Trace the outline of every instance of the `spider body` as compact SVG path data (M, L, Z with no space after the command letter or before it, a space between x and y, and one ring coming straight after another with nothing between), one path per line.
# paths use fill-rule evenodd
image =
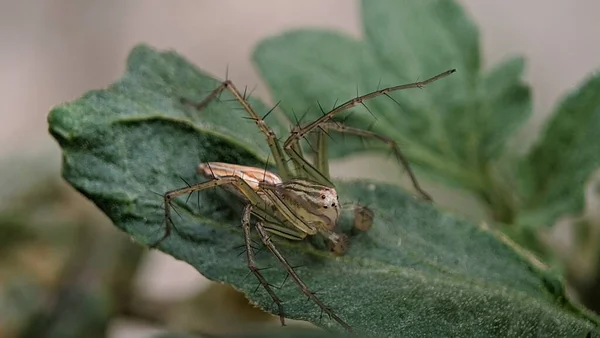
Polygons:
M244 96L235 87L231 81L226 80L197 105L184 99L183 102L200 110L216 99L224 91L228 91L247 113L264 135L271 151L278 174L258 168L219 162L207 162L199 165L198 172L209 179L205 182L166 192L163 197L164 201L166 226L164 235L150 247L155 247L168 237L173 227L170 202L180 196L221 186L242 198L246 204L242 217L242 228L244 234L248 266L278 307L281 324L284 325L284 315L282 303L261 273L255 262L251 234L254 229L267 249L280 261L284 269L305 295L320 307L322 311L349 331L351 327L328 307L310 290L276 247L268 233L292 240L301 240L310 235L321 234L329 240L331 252L342 255L348 248L348 237L335 231L341 208L334 184L330 181L327 153L327 132L330 131L378 140L387 145L408 174L414 187L425 200L431 200L430 196L421 188L407 161L394 140L370 131L346 126L332 121L334 116L372 98L384 95L393 100L387 93L394 91L413 88L422 88L428 84L451 74L456 70L449 70L425 81L385 88L350 100L334 108L308 124L295 126L282 146L273 131L253 109ZM318 146L315 152L315 160L313 164L305 158L298 141L310 133L316 133ZM373 212L365 207L356 207L355 212L354 228L364 232L370 228L373 220ZM287 167L290 161L294 168ZM250 224L253 215L255 222Z
M291 179L285 182L276 174L264 169L259 168L219 162L207 162L199 165L198 172L208 179L222 179L226 177L236 176L245 181L265 203L267 210L262 210L255 208L253 214L265 223L265 230L286 238L294 240L302 240L308 235L315 235L319 233L327 238L331 242L330 250L336 254L343 254L348 247L348 239L346 235L334 232L341 210L336 189L303 179ZM246 202L250 202L243 192L236 185L226 186L226 189L241 198ZM281 227L287 228L290 232L280 232ZM264 216L269 214L275 219Z

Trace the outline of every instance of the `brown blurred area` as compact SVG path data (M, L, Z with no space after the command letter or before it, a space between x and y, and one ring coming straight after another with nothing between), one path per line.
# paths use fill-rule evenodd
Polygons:
M0 251L0 289L7 287L10 273L23 273L23 266L28 267L24 276L37 276L45 286L55 283L65 259L74 250L64 243L54 252L49 252L62 238L48 239L42 236L60 228L59 224L75 224L84 220L98 226L92 232L127 242L127 237L112 227L107 219L59 180L60 150L47 131L46 116L53 105L75 99L88 90L107 86L123 73L127 55L134 45L144 42L161 49L174 49L199 67L222 79L228 66L230 78L240 86L257 86L256 95L268 100L267 91L251 64L250 57L254 45L261 39L293 28L308 27L336 29L360 38L359 4L355 1L331 0L280 1L276 0L235 1L191 1L128 0L80 1L71 0L19 1L0 0L0 91L1 95L0 152L0 210L15 210L27 214L33 200L46 208L18 220L25 222L48 221L49 214L56 219L24 237L33 244L26 250ZM534 115L512 142L522 148L531 145L538 130L561 96L579 83L598 66L599 46L597 15L600 11L600 2L593 0L570 2L558 0L524 2L515 0L495 1L461 0L464 6L479 27L484 67L488 67L510 56L522 54L526 59L526 79L533 87ZM194 269L165 255L140 248L138 255L140 266L130 281L142 297L155 305L181 300L202 290L208 284ZM332 171L334 175L347 177L364 176L394 180L399 176L389 175L390 165L383 165L379 171L366 170L365 157L338 160ZM144 321L118 320L111 323L107 336L112 337L146 337L158 330L160 322L154 324L151 317ZM475 203L467 197L456 198L455 192L440 189L441 203L448 207L461 209ZM10 327L21 323L17 319L10 321L0 295L0 337L10 336ZM178 323L186 328L185 320L179 317L167 324ZM474 206L473 217L481 217ZM44 257L44 263L36 262L36 257ZM181 311L182 307L172 311L171 316Z

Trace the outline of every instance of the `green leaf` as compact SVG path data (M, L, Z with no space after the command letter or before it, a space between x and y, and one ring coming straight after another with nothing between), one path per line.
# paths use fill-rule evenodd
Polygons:
M530 91L528 87L520 83L520 79L522 75L524 67L524 60L521 58L513 58L493 68L483 79L483 83L486 99L483 103L488 114L486 124L479 126L485 130L482 145L484 153L491 158L497 158L502 152L504 143L509 137L527 118L531 109Z
M548 227L554 224L558 217L568 214L579 214L584 206L584 186L594 172L600 168L600 143L598 138L600 127L600 75L596 74L588 79L581 87L571 93L559 104L557 109L548 123L539 141L522 163L521 180L525 187L523 191L524 211L519 217L518 223L526 226L537 227L541 226Z
M239 334L230 334L226 337L237 338L339 338L344 336L330 332L320 331L314 329L292 328L285 327L272 330L268 330L255 333ZM189 335L177 333L165 333L154 336L154 338L202 338L207 336L193 334L195 335Z
M531 113L530 89L521 82L523 60L519 58L510 60L481 75L478 34L476 27L454 1L444 0L401 1L395 0L376 1L362 1L362 14L365 37L359 40L337 33L318 30L298 30L264 40L255 49L253 60L270 88L274 99L282 101L280 107L287 116L299 115L308 108L308 122L321 114L317 101L326 110L355 96L386 87L425 79L448 69L457 68L457 73L429 85L422 90L415 89L391 93L393 100L384 96L365 102L377 120L363 107L356 107L346 123L363 129L372 126L374 132L391 137L402 144L409 159L422 170L449 184L469 189L487 199L489 194L500 194L490 182L495 182L490 168L501 153L508 137ZM332 142L332 154L340 156L364 149L360 142L346 142ZM366 150L382 149L383 145L372 142L367 144Z
M353 237L350 251L344 257L336 257L305 242L294 243L274 238L285 256L308 285L329 306L359 332L379 336L584 336L589 333L600 335L597 318L572 305L566 300L561 280L489 230L455 218L411 197L393 186L354 181L337 183L338 191L343 200L364 203L376 211L376 221L371 231ZM96 204L121 229L143 244L152 243L164 233L161 192L185 186L180 177L191 183L199 181L194 168L202 161L225 161L250 165L260 164L264 158L264 140L245 141L254 137L250 121L239 118L220 117L224 124L214 124L210 112L201 112L201 118L193 119L177 99L216 84L172 52L158 53L147 46L139 46L130 55L126 74L108 89L89 92L79 99L54 108L48 118L51 132L63 150L63 176L72 185ZM234 285L264 309L275 312L267 295L249 275L244 256L238 255L243 239L240 229L239 207L235 212L214 192L206 192L185 202L185 196L175 202L180 215L173 216L178 231L160 245L161 250L189 263L210 279ZM275 291L284 302L287 317L312 321L321 327L341 329L336 323L326 318L319 319L319 311L298 289L291 280ZM264 250L257 255L259 267L272 267L262 271L269 282L278 285L286 278L275 259ZM215 103L215 114L237 114ZM343 229L349 227L348 215L344 214Z

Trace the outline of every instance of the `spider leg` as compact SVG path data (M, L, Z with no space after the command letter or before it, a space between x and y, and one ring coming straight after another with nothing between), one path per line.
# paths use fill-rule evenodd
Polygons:
M329 163L328 148L328 134L322 129L316 130L317 136L317 150L315 153L315 163L318 170L326 177L330 179Z
M275 304L277 305L280 319L281 325L285 327L285 321L283 305L279 297L274 292L271 286L262 275L256 263L252 246L252 241L250 233L250 221L252 206L253 205L249 204L244 208L242 219L242 224L245 240L246 252L248 268L250 269L251 273L255 275L259 282L264 288L270 296Z
M242 95L230 80L226 80L209 94L202 102L195 104L185 99L181 99L184 103L192 105L195 109L200 110L207 106L209 103L217 98L222 91L228 90L236 100L248 114L250 119L254 121L260 130L265 136L269 147L273 155L276 165L277 171L284 181L291 178L291 173L286 161L283 150L275 133L266 123L263 117L261 117L256 113L247 100L245 93ZM274 106L265 116L275 109Z
M335 188L329 177L329 170L321 171L320 166L324 157L319 157L316 162L317 167L312 165L304 156L299 143L300 138L298 138L283 149L288 155L293 163L297 173L297 177L306 178L325 186ZM288 140L302 130L302 128L297 126L292 129L290 138ZM319 148L315 153L319 154Z
M391 150L395 157L402 165L407 172L409 176L413 186L422 197L424 199L428 201L432 201L432 197L420 186L415 175L410 166L409 162L400 149L396 142L390 138L378 134L371 131L345 126L341 124L329 122L323 122L320 127L324 129L333 130L340 133L354 135L359 137L375 139L385 143Z
M289 155L291 159L296 165L304 170L308 176L320 183L325 185L332 186L328 177L317 169L321 162L317 160L317 167L311 165L299 152L294 149L302 138L317 128L322 127L324 123L331 121L334 116L368 100L382 95L386 95L390 92L407 89L416 88L422 88L426 85L450 75L456 71L453 69L442 73L423 81L407 84L390 87L379 90L360 96L354 98L336 107L316 120L301 127L295 127L292 131L290 135L284 143L283 150ZM426 193L424 196L428 196Z
M370 99L395 91L414 88L422 88L426 85L450 75L456 71L453 69L442 73L423 81L407 84L390 87L372 92L352 99L338 106L314 121L306 125L294 133L291 134L284 144L284 149L289 149L293 143L298 141L300 139L323 123L331 120L335 115L347 110Z
M170 202L174 199L180 196L220 186L232 186L254 207L256 211L263 210L262 215L266 220L274 221L274 218L264 211L267 210L265 202L248 183L238 176L223 176L208 181L178 189L173 190L166 192L163 196L164 204L165 226L165 231L162 237L151 245L150 248L155 248L171 234L171 230L174 226L171 217L171 211L172 207Z
M276 247L271 240L261 222L256 222L255 227L261 238L261 239L270 252L278 259L286 271L300 288L302 292L316 304L327 314L347 330L352 332L352 328L342 319L338 316L328 307L310 290Z

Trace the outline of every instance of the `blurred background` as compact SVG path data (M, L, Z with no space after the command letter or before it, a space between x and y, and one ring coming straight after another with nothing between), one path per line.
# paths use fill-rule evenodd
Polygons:
M210 285L196 270L161 253L135 245L92 205L60 179L60 150L47 131L46 116L52 106L75 99L88 90L105 87L120 77L124 70L126 57L134 45L144 42L160 49L173 49L204 70L222 79L228 66L230 78L240 87L257 85L255 94L269 102L266 89L249 61L252 49L259 40L292 28L309 27L339 30L359 38L361 34L358 2L348 0L306 1L258 0L252 1L203 1L115 0L93 1L55 0L25 2L0 0L0 90L2 94L0 136L0 337L26 336L33 337L49 336L66 328L57 326L56 315L74 318L62 326L102 327L108 322L107 337L148 337L164 328L186 331L192 328L216 335L248 325L277 325L277 319L249 307L244 297L226 287ZM593 0L570 2L555 0L526 2L511 0L501 2L462 0L463 5L479 28L485 68L513 55L524 55L526 59L525 79L533 88L534 114L512 142L524 150L532 144L543 122L562 95L576 86L599 66L600 45L596 43L599 26L596 13L600 12L600 2ZM338 177L369 177L394 181L399 177L393 165L376 156L361 156L337 161L332 171ZM486 218L473 200L455 191L434 187L437 201L450 210L457 210L475 219ZM378 171L366 170L365 159L384 162ZM85 313L87 301L101 304L94 313ZM106 299L120 299L117 307ZM60 289L67 282L76 288ZM234 319L239 317L239 326L231 325Z

